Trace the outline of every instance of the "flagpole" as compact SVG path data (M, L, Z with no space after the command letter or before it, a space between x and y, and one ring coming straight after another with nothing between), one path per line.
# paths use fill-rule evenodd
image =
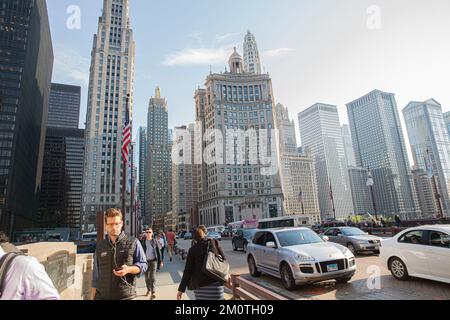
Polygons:
M131 235L134 236L135 236L133 229L134 229L133 217L134 213L134 172L133 168L134 156L134 151L133 144L130 145L131 151L131 193L130 212L131 217L130 219L130 223Z
M125 229L126 221L126 189L127 169L127 161L128 160L123 157L122 158L123 163L122 176L122 212L124 220L124 224L123 229ZM129 104L129 95L128 93L126 100L126 113L128 112Z

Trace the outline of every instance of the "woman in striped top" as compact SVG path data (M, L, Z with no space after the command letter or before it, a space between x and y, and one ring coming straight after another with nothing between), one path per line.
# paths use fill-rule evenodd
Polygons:
M200 228L198 228L193 235L193 240L195 241L195 245L189 250L185 269L182 280L178 289L177 300L181 300L183 294L186 290L186 288L193 291L197 300L224 300L224 282L219 282L202 272L203 265L207 251L209 241L211 241L213 251L220 254L225 259L226 259L222 249L217 240L208 240L204 231Z

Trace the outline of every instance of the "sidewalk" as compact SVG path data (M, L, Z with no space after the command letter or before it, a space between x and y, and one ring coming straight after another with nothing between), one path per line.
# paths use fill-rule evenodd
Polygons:
M179 284L180 284L185 266L185 261L182 260L180 256L174 256L172 263L169 259L168 254L169 253L165 252L164 263L164 267L160 271L156 273L156 300L176 300ZM137 290L138 298L135 300L149 300L149 297L145 296L147 290L144 277L137 279ZM183 300L196 300L193 292L188 291L183 296Z

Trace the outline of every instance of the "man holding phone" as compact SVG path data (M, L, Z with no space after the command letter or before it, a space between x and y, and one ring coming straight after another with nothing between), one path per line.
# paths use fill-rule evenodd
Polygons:
M91 296L92 300L131 300L136 298L136 276L142 276L148 269L145 253L140 242L135 238L127 236L122 230L123 226L123 216L121 211L117 209L109 209L105 215L105 219L107 234L106 239L98 242L94 258L92 288L92 292Z

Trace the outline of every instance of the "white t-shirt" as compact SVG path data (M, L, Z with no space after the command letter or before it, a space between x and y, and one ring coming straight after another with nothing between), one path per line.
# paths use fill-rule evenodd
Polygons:
M4 291L0 300L60 300L60 297L57 291L45 270L44 266L39 261L33 257L25 256L18 256L13 260L8 269L4 284ZM0 246L0 259L6 254Z

